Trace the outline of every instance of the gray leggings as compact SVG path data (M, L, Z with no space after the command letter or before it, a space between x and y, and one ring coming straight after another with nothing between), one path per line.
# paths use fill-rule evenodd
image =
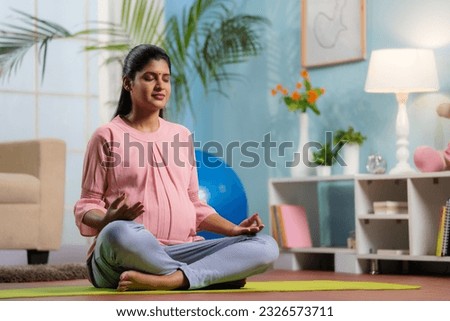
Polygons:
M242 279L265 271L277 258L279 254L278 245L272 237L265 235L245 235L193 242L167 246L161 245L158 241L143 225L130 221L116 221L107 225L98 236L90 268L94 281L95 286L105 288L117 288L121 273L127 270L135 270L154 275L168 275L178 270L182 271L188 280L190 289L196 289L205 287L209 285Z

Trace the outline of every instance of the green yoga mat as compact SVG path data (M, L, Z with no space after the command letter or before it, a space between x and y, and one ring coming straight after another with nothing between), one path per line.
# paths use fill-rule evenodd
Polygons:
M309 281L277 281L255 282L247 282L246 286L242 289L222 290L204 290L166 291L135 291L119 292L113 289L100 289L90 286L68 286L46 287L15 289L0 290L0 299L28 298L45 297L78 296L105 295L158 295L171 294L212 293L230 293L237 292L241 293L250 292L291 292L302 291L365 290L406 290L419 289L421 286L411 285L407 285L391 283L372 282L339 281L325 280L313 280Z

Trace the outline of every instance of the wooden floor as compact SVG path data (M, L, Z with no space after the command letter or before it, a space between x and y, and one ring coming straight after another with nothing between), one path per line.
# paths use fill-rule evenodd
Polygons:
M422 286L417 290L401 290L367 291L354 290L346 291L321 291L305 292L229 293L199 293L156 295L121 295L58 297L33 299L31 300L43 300L47 301L54 300L60 301L71 300L93 301L97 300L106 301L231 301L347 301L450 301L450 276L416 275L386 275L382 274L374 275L364 274L360 275L352 274L336 273L328 271L294 271L272 270L263 274L250 278L249 281L277 280L333 280L366 281L397 283ZM66 281L34 283L0 284L0 289L5 289L27 287L41 287L68 285L89 285L87 280ZM28 299L19 299L23 301Z

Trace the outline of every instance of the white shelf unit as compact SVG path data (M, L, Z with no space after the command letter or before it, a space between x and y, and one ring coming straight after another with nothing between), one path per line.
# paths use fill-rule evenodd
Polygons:
M294 270L300 269L319 268L325 265L333 265L335 271L355 273L367 272L371 261L377 260L396 261L409 261L445 263L450 262L450 257L439 257L435 256L438 226L440 219L441 208L450 196L450 171L433 173L414 173L402 175L370 175L362 174L354 176L344 176L340 175L324 177L282 178L269 180L269 206L282 203L296 204L304 206L307 213L313 241L313 248L289 249L282 250L277 267ZM321 246L321 228L320 219L318 187L321 182L334 182L344 181L353 182L354 186L354 212L352 216L355 222L356 250L343 247ZM395 201L408 202L408 212L400 214L373 214L373 204L377 201ZM378 249L389 250L403 250L407 254L377 254ZM321 264L321 260L329 261L325 264ZM333 229L336 225L326 227Z
M415 173L404 175L359 175L355 177L355 203L356 219L355 223L357 246L357 257L361 260L374 260L422 261L437 262L450 262L450 257L439 257L435 256L438 229L441 213L441 208L450 196L450 172L440 172L438 173ZM377 201L402 201L408 203L408 212L403 214L373 214L373 204ZM377 254L378 249L399 250L405 250L409 254Z
M346 182L353 184L354 177L350 175L335 175L333 176L313 176L298 178L284 178L270 179L268 188L269 194L269 208L273 205L285 203L290 204L302 205L306 211L312 239L313 247L309 248L282 249L279 261L275 266L276 268L293 270L304 269L329 269L334 268L335 271L350 272L355 272L356 251L341 244L337 246L330 241L330 237L324 229L330 229L333 223L321 221L320 213L326 212L326 204L319 204L319 192L321 183L339 183ZM341 231L347 237L351 231ZM354 220L354 213L350 213L350 219ZM353 197L353 187L349 186L352 190L352 199Z

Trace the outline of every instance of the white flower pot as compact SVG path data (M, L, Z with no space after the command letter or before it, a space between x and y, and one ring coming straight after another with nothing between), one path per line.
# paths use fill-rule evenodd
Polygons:
M317 176L330 176L331 174L331 166L317 166L316 169Z
M347 143L343 146L342 151L342 155L343 159L346 164L343 168L343 174L346 175L353 175L359 173L359 159L360 147L358 144L354 143Z
M313 175L313 167L309 166L309 163L312 158L312 153L310 148L307 149L303 147L309 143L309 128L308 130L309 122L309 115L305 112L299 112L299 143L296 152L296 162L298 157L300 157L299 163L290 168L291 176L294 177L310 176Z

